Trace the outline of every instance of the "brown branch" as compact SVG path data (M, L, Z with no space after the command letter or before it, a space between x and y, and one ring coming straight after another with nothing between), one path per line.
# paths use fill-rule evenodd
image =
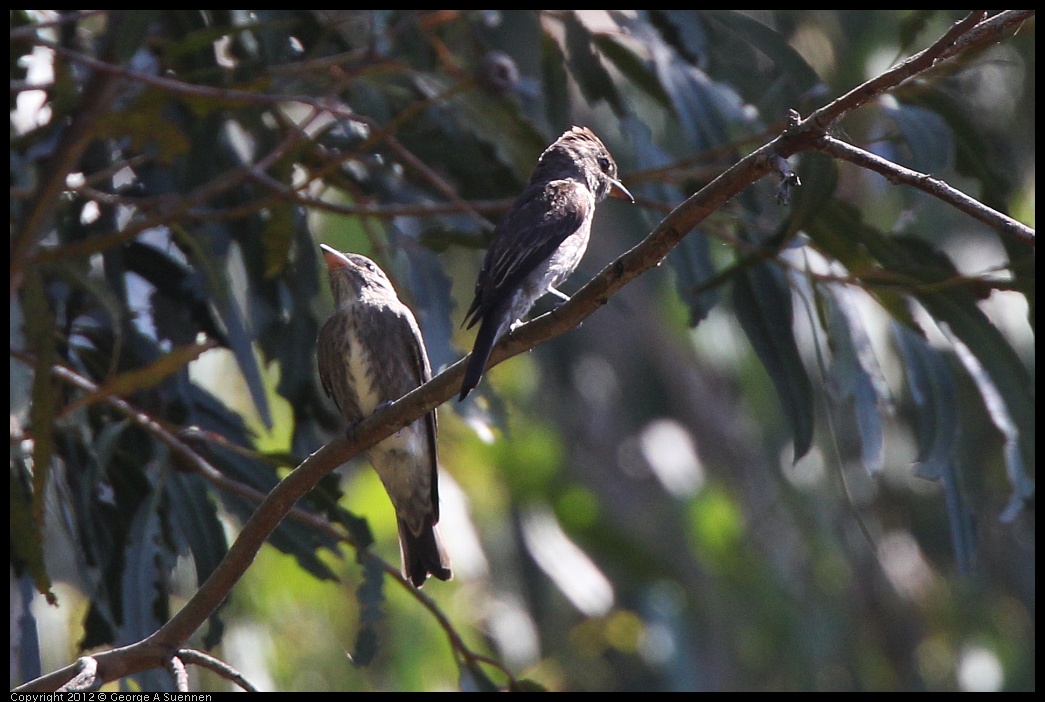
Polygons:
M991 208L942 181L929 175L912 170L825 134L815 145L816 150L878 173L891 182L909 185L936 197L999 231L1033 247L1035 243L1035 230L1002 213Z
M263 507L267 496L253 487L228 478L160 422L119 397L109 396L103 400L140 427L147 431L185 460L202 476L217 487L255 502ZM144 666L116 675L97 659L112 652L81 658L73 665L46 677L49 681L54 675L59 682L63 670L76 676L66 686L73 685L69 689L92 689L91 685L129 675L145 669L172 665L171 661L179 657L187 662L205 665L249 690L254 690L252 685L224 664L199 652L183 649L164 658L162 649L154 661L123 649L123 654ZM446 634L454 650L464 659L472 663L482 662L497 668L510 679L515 679L504 666L471 650L453 624L433 599L403 578L398 568L369 551L358 552L361 559L376 563L386 575L402 587L433 615ZM326 519L295 506L296 498L287 516L302 522L335 539L346 543L359 551L359 545L347 534L338 529ZM70 369L56 364L51 370L55 377L88 393L97 393L100 386ZM213 588L223 588L227 595L250 563L251 558L238 570L238 562L228 569L229 576L214 584ZM191 626L194 632L213 611L194 606L195 594L183 610L190 609L202 617ZM183 437L213 438L208 434L192 428L181 432ZM25 354L12 351L12 356L31 365L32 359ZM44 684L45 677L17 689L49 689L45 687L28 687L28 685ZM236 677L221 672L221 666L234 673ZM338 465L353 458L354 454L340 459Z
M978 10L971 13L951 27L941 38L924 50L860 85L839 98L813 112L806 121L807 127L818 130L827 130L844 115L870 100L900 85L912 77L931 68L939 62L996 40L1003 33L1016 27L1035 15L1035 10L1005 10L994 16L984 20L985 10Z
M179 692L188 692L188 675L184 663L179 656L175 655L170 658L167 663L167 668L173 679L175 690Z
M222 661L198 650L185 648L177 650L177 657L186 663L193 664L203 667L232 682L249 692L258 692L257 688L238 671Z

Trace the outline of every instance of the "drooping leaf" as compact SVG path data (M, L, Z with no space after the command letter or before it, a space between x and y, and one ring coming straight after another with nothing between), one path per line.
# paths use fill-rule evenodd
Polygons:
M870 337L853 299L853 290L842 286L829 286L830 313L827 319L833 354L832 376L840 398L851 401L855 412L861 441L861 456L864 467L871 474L880 473L883 463L883 444L882 413L891 413L892 405L888 387L871 343Z
M211 340L200 343L196 343L178 347L150 364L115 375L91 393L86 394L66 407L63 413L70 413L85 406L102 401L111 396L124 396L154 387L208 350L215 348L218 342Z
M545 32L542 36L541 44L543 91L548 123L555 129L567 129L572 123L569 99L568 76L566 69L566 58L559 44L549 33Z
M195 567L196 582L199 586L210 576L226 553L228 548L227 539L216 509L215 502L208 493L207 485L201 476L174 471L166 484L166 499L170 506L171 521L190 553ZM208 617L209 626L204 636L204 646L208 649L220 643L224 627L220 616L221 606Z
M907 386L915 405L922 411L916 416L919 448L915 473L923 478L942 481L952 544L959 571L965 573L971 570L976 548L972 512L963 491L957 456L958 438L961 431L961 417L959 413L951 368L943 354L929 345L925 339L910 328L894 321L891 325L891 331L903 358Z
M648 60L639 55L635 48L625 42L623 38L617 35L597 34L594 39L603 56L608 60L630 80L633 85L639 87L665 108L670 109L671 103L670 98L664 90L657 78Z
M708 67L718 79L726 79L726 74L748 102L758 107L767 120L782 118L788 109L802 109L806 106L797 99L807 97L823 87L821 78L788 38L775 29L742 12L731 10L708 10L700 13L707 39L714 49L712 55L715 61Z
M139 641L153 633L166 621L168 614L168 574L174 565L175 556L164 541L160 513L163 490L155 483L135 512L130 524L125 566L122 571L121 588L122 620L116 644L125 645ZM173 690L171 678L165 671L149 670L137 674L133 677L144 690Z
M885 102L884 113L890 116L899 128L906 150L900 150L895 160L899 163L925 174L939 174L950 168L954 159L954 140L949 126L937 113L922 107L900 103Z
M676 287L681 298L689 309L689 322L694 328L718 302L720 295L718 288L705 289L705 284L712 280L716 272L711 256L708 238L699 229L686 236L668 255L667 261L675 271ZM670 161L668 154L654 143L648 126L635 119L625 119L622 126L631 145L637 169L644 170L666 166ZM654 180L641 183L635 189L635 194L653 200L669 203L682 203L684 194L671 183ZM643 212L644 219L651 230L657 224L656 217L648 212Z
M54 319L47 302L43 280L39 272L31 269L26 271L22 291L23 318L26 328L26 341L30 350L35 354L32 394L29 417L33 438L32 461L32 517L37 529L42 529L44 521L44 494L51 468L51 460L54 450L54 433L53 422L58 401L58 392L50 370L56 359L54 333Z
M791 292L782 272L773 264L757 264L741 271L736 275L733 290L733 303L740 325L773 382L785 417L790 425L794 442L794 462L805 455L811 446L814 426L814 407L812 386L799 352L792 327L793 315Z
M363 577L356 592L360 612L359 617L360 625L351 659L356 666L368 666L378 653L378 625L384 617L382 606L384 602L384 571L379 559L367 556L361 551L358 559L363 565Z
M565 12L563 19L565 30L565 44L567 63L573 76L588 102L592 105L605 100L618 116L626 111L623 100L606 68L602 65L600 57L594 50L595 44L593 34L577 16L574 12Z
M964 342L952 335L948 326L945 322L941 327L950 338L958 358L974 382L982 398L989 416L1004 438L1003 452L1010 482L1013 487L1013 494L1008 505L1001 515L1002 522L1013 521L1034 496L1035 486L1029 472L1033 465L1024 463L1024 449L1033 459L1034 437L1022 435L1008 404L1000 389L979 359ZM1033 412L1029 420L1033 425Z
M55 605L58 601L52 589L52 582L44 560L41 529L33 518L31 512L33 501L29 487L30 479L29 473L23 461L12 461L10 473L9 498L11 561L13 572L17 573L26 572L38 592L45 596L49 604Z

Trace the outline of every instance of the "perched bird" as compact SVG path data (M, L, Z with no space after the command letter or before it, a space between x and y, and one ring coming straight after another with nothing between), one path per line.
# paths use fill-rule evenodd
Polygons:
M468 362L459 398L463 400L479 382L494 346L507 330L526 314L538 298L550 292L562 300L570 299L555 288L576 269L587 247L595 206L607 196L634 201L629 191L618 181L616 163L600 139L589 128L573 126L548 147L540 157L527 186L495 231L477 280L474 299L464 317L467 328L480 324L471 356Z
M430 363L419 327L409 308L400 300L386 274L369 258L355 253L340 253L325 245L321 246L328 269L336 310L320 331L317 342L317 359L322 385L350 426L431 379ZM434 410L368 450L367 455L391 499L397 518L403 575L419 588L430 574L444 581L451 578L450 564L438 534L439 508L437 476L437 418Z

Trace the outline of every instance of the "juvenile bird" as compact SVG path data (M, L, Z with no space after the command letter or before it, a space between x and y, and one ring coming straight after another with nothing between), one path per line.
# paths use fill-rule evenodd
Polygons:
M466 328L480 325L463 380L459 401L464 399L479 382L494 346L504 333L526 314L538 298L549 292L562 300L570 299L556 288L576 269L587 247L596 204L609 196L634 202L634 198L618 180L616 163L600 139L589 128L573 126L548 147L540 157L527 186L495 231L476 282L474 298L465 316Z
M371 259L355 253L340 253L325 245L320 245L328 268L336 310L320 330L317 342L317 360L322 385L350 426L431 379L430 364L421 332L411 311L398 297L386 274ZM450 563L438 534L439 508L437 473L437 418L434 410L369 449L367 455L391 499L397 518L403 575L419 588L430 574L444 581L452 578Z

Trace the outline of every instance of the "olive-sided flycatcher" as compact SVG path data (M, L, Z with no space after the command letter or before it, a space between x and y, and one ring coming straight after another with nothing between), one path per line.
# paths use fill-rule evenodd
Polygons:
M323 386L350 426L431 379L430 363L419 327L409 308L400 300L385 273L370 258L354 253L340 253L322 244L336 309L321 329L317 341L317 362ZM369 449L367 455L389 495L397 517L403 575L419 588L430 574L444 581L451 578L450 563L438 535L439 508L437 474L437 418L434 410Z
M588 128L574 126L548 147L540 157L527 186L495 231L477 280L474 299L465 316L467 328L480 324L459 397L462 401L479 382L494 346L507 330L526 314L537 299L549 292L564 300L569 298L556 289L577 267L587 247L595 206L607 196L634 201L630 193L618 180L615 161L599 138Z

